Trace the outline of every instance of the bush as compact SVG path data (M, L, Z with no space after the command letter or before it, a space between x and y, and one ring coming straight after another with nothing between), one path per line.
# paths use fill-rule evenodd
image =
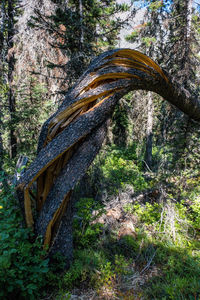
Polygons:
M97 241L99 236L102 231L102 224L98 223L93 223L99 216L103 214L104 210L102 206L98 203L95 203L94 199L92 198L81 198L77 204L76 205L77 210L76 214L76 218L74 220L74 241L75 247L79 248L89 247Z
M140 191L145 189L149 186L144 177L142 171L142 160L138 161L136 153L136 145L132 144L126 148L122 148L115 146L107 147L106 152L100 155L100 163L99 167L101 171L102 177L100 180L105 187L109 195L116 194L118 193L120 189L124 190L126 186L129 185L133 186L135 191Z
M91 249L86 249L88 250L79 250L75 251L74 256L74 261L70 268L64 276L63 278L63 282L64 286L68 289L73 287L76 286L80 286L80 282L88 281L88 283L93 285L96 281L96 271L100 269L102 265L106 265L107 261L104 254L100 251Z
M22 223L23 222L20 209L14 195L15 195L14 189L10 188L5 191L2 187L0 198L0 299L37 299L40 290L46 283L46 274L48 271L48 260L43 258L45 254L39 239L32 243L30 241L33 237L33 235L28 228L23 228ZM1 176L0 185L3 179Z
M188 251L174 246L169 247L165 247L163 243L157 244L157 254L155 257L155 262L160 265L163 264L162 271L162 276L156 276L151 279L148 284L146 290L146 299L172 299L176 300L181 299L185 300L188 299L199 299L200 283L200 262L198 257L192 256L188 254Z

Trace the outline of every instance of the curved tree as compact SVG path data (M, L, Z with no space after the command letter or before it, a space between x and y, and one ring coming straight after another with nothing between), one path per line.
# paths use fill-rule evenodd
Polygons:
M20 179L17 186L18 197L23 211L27 226L32 227L37 235L41 235L50 254L59 251L65 255L68 263L72 258L73 249L72 242L72 217L71 208L72 204L71 193L76 184L84 174L100 149L106 132L106 122L111 115L117 102L122 96L130 91L140 89L155 92L197 121L200 121L200 102L184 89L151 59L138 51L127 49L116 49L102 54L94 60L72 89L68 91L64 101L55 114L50 117L43 125L39 140L37 157Z

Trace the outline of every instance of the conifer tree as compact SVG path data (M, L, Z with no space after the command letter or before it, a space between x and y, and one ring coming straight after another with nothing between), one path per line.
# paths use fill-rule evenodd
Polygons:
M140 24L135 27L132 33L127 36L126 39L128 41L137 44L138 49L142 51L149 56L154 58L157 61L161 61L164 45L164 39L165 31L164 33L163 23L167 15L166 11L166 7L162 1L156 1L149 0L145 1L146 9L143 18L140 22ZM143 109L145 113L145 119L144 121L146 129L145 153L144 158L146 166L152 168L152 158L153 136L153 115L154 107L153 100L153 96L150 91L148 94L142 93Z
M17 154L17 138L15 132L15 120L16 106L16 102L15 93L13 87L13 76L15 61L13 48L14 44L13 40L14 38L14 33L15 11L14 7L16 3L11 0L7 0L7 13L8 17L7 30L7 49L8 53L7 57L8 69L8 82L9 86L8 95L8 101L10 116L10 156L11 158L15 158Z
M14 76L15 60L14 47L15 25L18 13L18 7L21 1L19 0L3 0L1 6L1 32L0 36L1 64L1 103L4 99L4 104L2 103L1 104L1 112L6 111L9 115L9 150L11 158L15 158L17 154L17 138L15 129L16 123L16 98L14 86ZM3 112L2 114L2 120L3 118Z
M197 81L197 76L196 76L200 63L197 53L199 52L198 35L197 27L195 23L199 21L199 13L193 8L194 1L190 0L182 1L173 0L171 7L170 16L168 20L168 27L169 33L166 41L165 52L165 59L167 67L171 74L176 75L179 82L181 84L192 93L197 95L198 93L196 87L198 86ZM167 139L174 148L173 155L173 160L178 169L183 163L185 164L188 151L187 149L190 143L190 139L189 137L192 132L190 132L193 126L190 119L182 114L172 109L171 108L169 116L171 125L168 129L169 134Z
M186 88L194 92L194 87L198 86L197 83L196 71L199 64L197 54L199 50L197 34L198 34L194 21L198 22L199 17L197 11L195 13L193 6L193 1L153 1L145 1L146 7L146 11L143 22L126 38L130 41L137 42L138 48L155 59L159 63L165 66L172 75L177 76L177 80ZM164 145L168 148L174 148L171 164L174 168L174 162L182 157L186 143L187 131L190 126L188 118L169 105L165 102L160 105L162 119L160 123L155 124L157 128L157 132L156 139L157 143ZM150 145L147 133L146 154ZM184 147L176 147L178 142ZM165 164L170 164L168 159Z
M61 0L57 1L51 1L57 5L56 13L49 16L42 15L38 9L37 12L37 17L33 17L31 25L36 26L41 26L45 27L47 31L55 37L55 41L51 45L62 52L68 59L67 63L62 64L49 62L49 67L53 68L56 67L63 68L67 76L66 79L70 85L82 74L86 66L91 60L91 58L105 50L113 48L116 44L116 39L120 29L124 25L124 21L115 15L118 13L128 10L128 5L124 4L117 4L116 0L109 1L89 0L71 0L67 2Z

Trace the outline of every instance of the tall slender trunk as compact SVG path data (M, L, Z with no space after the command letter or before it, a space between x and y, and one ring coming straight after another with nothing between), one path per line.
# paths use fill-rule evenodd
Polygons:
M146 146L145 157L145 161L149 168L153 167L152 166L152 147L153 129L153 101L151 92L148 92L148 96L147 111L147 121L146 138Z
M191 65L193 65L191 48L192 40L192 10L193 0L186 0L185 3L184 10L185 20L184 29L184 33L185 39L183 45L184 52L184 56L182 58L182 66L181 66L183 71L182 80L183 84L186 89L191 90L191 83L194 78L193 71L193 69L191 72ZM182 134L179 134L180 138L180 145L182 141L182 145L181 149L178 149L177 154L177 167L179 168L180 164L182 165L185 156L187 152L187 146L189 141L188 136L188 131L189 127L190 119L184 116L183 115L182 120L183 125L179 124L179 126L183 128L182 130Z
M187 31L186 35L188 43L190 42L191 32L192 16L192 8L193 0L188 0L187 3L187 10L186 17L187 27L186 25Z
M193 0L186 0L185 13L185 26L184 30L185 38L185 54L183 58L183 66L182 66L184 71L183 76L184 77L183 79L184 87L188 89L189 88L189 84L188 77L191 79L190 77L191 73L190 68L191 70L191 49L190 51L191 45L191 41L192 23L192 8Z
M0 25L0 57L2 60L2 52L4 44L4 38L5 22L5 2L6 1L2 0L1 6L0 10L1 9ZM0 61L1 63L1 59Z
M3 169L3 143L2 139L1 130L0 132L0 173Z
M83 21L83 4L82 0L79 0L79 6L80 22L80 49L82 52L83 48L84 36Z
M17 153L17 139L15 133L15 120L16 106L16 102L13 87L12 85L13 81L13 76L15 61L13 49L14 43L13 44L14 30L14 11L13 2L12 0L8 0L8 40L7 38L8 46L8 82L9 86L8 97L8 101L10 116L10 157L12 158L16 157Z
M3 0L1 4L1 10L0 29L0 82L2 85L3 81L3 58L4 40L5 21L5 1ZM2 103L1 94L0 97L0 173L3 169L3 146L2 133L3 129L2 116Z

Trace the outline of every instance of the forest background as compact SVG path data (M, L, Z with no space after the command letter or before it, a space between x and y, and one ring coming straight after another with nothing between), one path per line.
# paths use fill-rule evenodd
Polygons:
M75 189L74 197L78 199L74 212L74 260L69 270L63 270L63 257L58 255L51 264L43 251L39 238L34 243L32 233L22 226L22 217L14 196L13 186L23 169L19 167L21 161L32 161L36 155L39 132L44 121L54 112L63 101L65 93L73 85L95 56L107 50L123 46L124 42L121 37L125 27L129 32L125 37L128 47L136 49L151 57L162 67L175 77L177 81L194 95L200 97L199 74L200 3L191 0L159 1L148 0L127 2L88 0L30 0L2 0L0 14L0 169L1 174L0 219L0 298L5 299L182 299L200 299L200 199L199 195L200 129L199 125L155 94L143 91L131 92L120 100L109 123L107 136L102 149L87 173Z

